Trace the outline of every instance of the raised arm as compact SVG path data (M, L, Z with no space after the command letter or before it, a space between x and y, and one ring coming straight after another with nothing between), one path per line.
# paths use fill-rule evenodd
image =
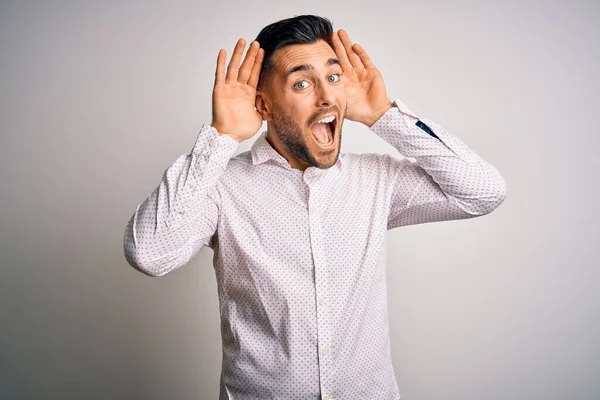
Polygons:
M342 68L347 97L347 109L345 118L363 123L398 150L402 155L417 161L395 159L388 155L381 156L384 179L391 185L388 229L404 225L473 217L489 213L503 202L507 192L505 180L493 166L469 149L465 144L432 121L420 119L398 99L393 102L389 100L382 76L362 46L351 41L346 31L342 29L332 35L332 42Z
M251 44L240 69L240 62L245 46L244 38L237 42L226 75L225 70L226 51L221 48L218 55L213 94L213 122L209 125L203 125L191 152L180 156L165 172L159 184L145 201L139 204L126 226L124 237L124 248L125 258L132 267L150 276L162 276L184 265L206 245L212 247L220 210L220 200L216 185L240 142L253 136L262 124L262 117L254 108L256 88L264 53L256 40Z
M472 218L490 213L504 201L507 191L506 182L496 168L471 150L457 137L451 134L433 121L419 118L398 99L394 102L396 106L390 109L370 127L372 131L396 148L406 159L397 159L388 155L383 156L384 161L385 177L391 186L391 198L387 229L408 225L439 221Z

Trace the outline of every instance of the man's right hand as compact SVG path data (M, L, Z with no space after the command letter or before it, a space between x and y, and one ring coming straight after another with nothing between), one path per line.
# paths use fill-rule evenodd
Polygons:
M227 73L225 76L225 67L226 53L225 49L220 49L218 54L212 103L213 108L212 115L213 120L211 124L221 134L228 134L239 142L252 137L262 125L263 117L254 107L255 103L256 89L264 55L264 51L257 41L252 41L240 69L240 62L246 43L241 37L236 44L232 58L227 69Z

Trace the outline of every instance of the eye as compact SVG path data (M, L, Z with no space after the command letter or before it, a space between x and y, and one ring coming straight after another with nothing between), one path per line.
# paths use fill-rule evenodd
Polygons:
M340 80L341 79L340 75L342 74L333 74L329 76L331 77L336 76L338 77L337 80L332 81L330 80L328 81L332 82L336 82Z
M303 80L298 82L293 86L296 88L303 89L306 87L299 88L301 87L296 86L299 84L303 82L308 82L305 80Z

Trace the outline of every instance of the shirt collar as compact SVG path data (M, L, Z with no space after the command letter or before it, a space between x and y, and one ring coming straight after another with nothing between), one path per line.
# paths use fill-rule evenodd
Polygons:
M290 165L286 159L274 149L271 145L266 139L267 132L265 129L259 136L253 144L251 148L252 163L255 165L271 160L289 169L292 169ZM342 164L342 154L340 150L338 157L337 163Z

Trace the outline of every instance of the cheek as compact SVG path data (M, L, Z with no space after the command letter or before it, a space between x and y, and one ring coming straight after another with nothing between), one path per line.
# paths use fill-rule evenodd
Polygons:
M300 129L306 129L308 125L308 121L311 115L308 111L305 111L309 109L305 105L296 103L290 104L287 112L289 116Z

